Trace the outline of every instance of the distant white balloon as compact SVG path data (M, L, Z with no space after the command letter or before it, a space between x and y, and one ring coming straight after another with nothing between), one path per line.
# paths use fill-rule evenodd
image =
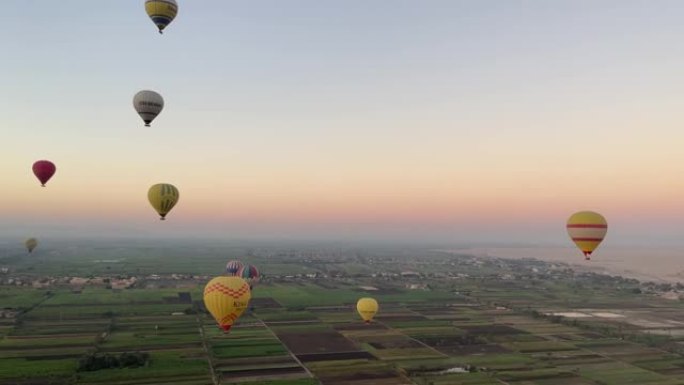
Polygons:
M140 116L144 122L146 127L150 127L150 123L156 118L163 109L164 105L164 101L161 95L155 91L147 90L141 90L133 97L133 104L136 111Z

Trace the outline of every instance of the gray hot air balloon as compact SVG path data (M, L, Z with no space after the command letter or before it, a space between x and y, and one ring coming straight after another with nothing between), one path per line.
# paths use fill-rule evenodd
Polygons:
M149 90L141 90L133 97L133 104L135 109L145 123L145 127L149 127L151 122L157 117L164 107L164 101L162 97L159 93Z

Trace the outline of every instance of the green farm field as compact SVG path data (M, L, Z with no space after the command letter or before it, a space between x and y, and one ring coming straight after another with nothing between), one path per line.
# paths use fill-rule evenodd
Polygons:
M226 257L210 246L198 252L187 246L179 249L101 249L68 257L59 253L52 261L46 255L16 262L14 273L25 280L39 279L58 282L48 287L0 285L1 306L16 313L0 323L0 384L45 384L66 385L93 384L137 385L262 384L268 385L351 384L473 384L560 385L684 384L684 357L663 343L678 344L676 337L652 336L629 322L632 316L647 317L650 323L661 314L675 320L684 319L681 304L628 294L625 288L591 287L576 280L493 280L498 271L511 274L521 267L468 263L468 257L425 253L429 263L416 265L387 251L376 251L373 264L356 256L338 256L334 261L293 256L293 252L256 252L246 260L262 264L264 279L254 287L252 304L228 335L221 331L202 306L201 292L210 276L221 270ZM78 371L79 360L91 354L119 355L126 352L148 352L150 359L143 367ZM370 325L363 324L354 310L357 299L370 295L380 303L380 311ZM631 309L610 318L567 319L545 316L546 312L576 311L611 315L614 309ZM96 283L85 280L75 287L58 276L66 268L76 273L87 270ZM113 290L102 281L137 276L137 282L129 288ZM198 254L196 264L176 260L190 250ZM457 279L446 277L451 268L462 276ZM616 331L636 333L626 341Z

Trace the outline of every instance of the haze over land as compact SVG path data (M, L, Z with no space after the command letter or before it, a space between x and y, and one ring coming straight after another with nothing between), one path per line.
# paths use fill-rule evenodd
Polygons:
M410 239L396 240L383 240L352 237L322 238L316 240L286 236L276 237L224 237L206 236L188 237L183 235L166 237L120 236L110 233L96 236L48 236L41 239L41 248L43 252L67 256L74 252L86 258L97 259L98 250L115 250L120 257L129 254L136 255L140 248L151 251L156 249L179 248L186 251L184 255L192 256L195 249L205 252L212 249L217 254L233 253L237 255L251 248L268 247L278 247L296 250L311 248L329 249L344 248L357 250L391 249L421 252L441 250L479 257L492 257L513 259L534 258L542 261L567 263L580 271L593 271L621 275L647 281L666 281L673 282L684 281L684 246L601 246L590 261L585 261L578 250L567 242L556 244L531 244L510 242L486 243L478 242L462 243L426 241L418 242ZM0 237L0 257L25 253L21 237ZM110 257L117 258L116 252Z
M550 247L546 246L530 247L521 246L517 247L495 247L462 248L454 250L463 253L472 253L472 255L517 259L528 258L535 258L543 261L569 263L580 270L602 272L626 276L648 281L664 281L677 282L684 280L684 247L651 247L607 248L597 253L591 261L585 261L578 254L577 249L571 246L563 247Z

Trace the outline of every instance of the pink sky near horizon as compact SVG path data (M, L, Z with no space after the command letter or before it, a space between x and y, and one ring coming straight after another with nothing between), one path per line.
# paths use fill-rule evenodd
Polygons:
M115 3L100 24L79 24L57 18L49 36L34 33L19 21L28 10L22 1L11 0L0 33L14 37L0 66L0 123L2 130L0 227L11 228L14 223L40 228L41 221L73 223L85 230L107 223L164 232L146 198L148 186L162 182L176 184L182 197L166 221L189 230L245 224L256 233L296 227L303 233L358 226L366 232L414 234L419 238L435 230L448 240L450 231L468 229L494 239L513 233L523 241L535 241L539 234L555 233L573 211L589 209L604 213L613 229L629 229L624 234L609 232L616 239L632 239L646 223L674 240L684 231L684 127L684 71L682 4L666 1L658 8L639 1L592 3L558 1L554 7L542 2L515 5L502 1L485 7L482 2L407 1L394 8L353 1L342 7L312 3L303 11L273 3L268 7L213 2L216 13L230 13L233 22L217 30L205 8L190 4L162 37L153 31L138 7ZM157 89L166 99L166 108L150 128L145 128L130 104L133 93L144 88ZM57 173L44 190L30 172L32 162L47 158L57 163ZM55 5L54 12L79 12Z

